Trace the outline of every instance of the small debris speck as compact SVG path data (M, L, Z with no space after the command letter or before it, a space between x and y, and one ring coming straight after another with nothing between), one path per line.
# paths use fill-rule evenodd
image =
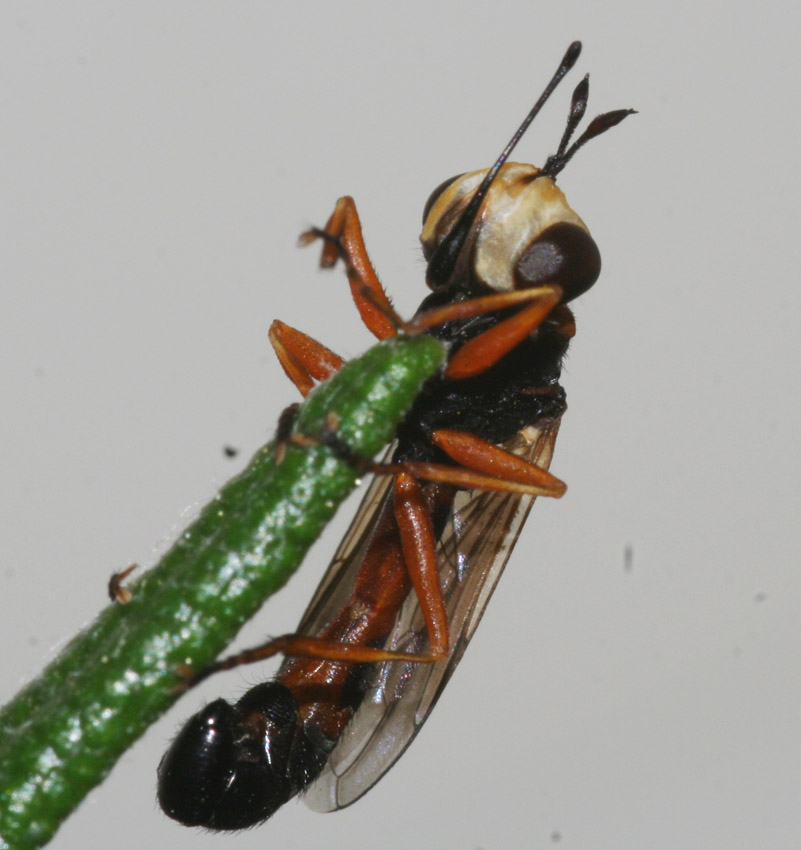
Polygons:
M627 544L624 549L624 571L628 573L632 571L633 567L633 547L631 544Z

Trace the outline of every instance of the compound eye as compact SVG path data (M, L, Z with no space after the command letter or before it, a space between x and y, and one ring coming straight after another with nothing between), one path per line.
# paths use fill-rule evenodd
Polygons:
M514 269L515 287L521 289L548 283L558 283L564 290L563 302L567 302L586 292L598 278L601 268L601 258L596 243L587 232L575 224L562 222L549 227L541 233L539 237L530 243L518 260Z
M424 225L432 208L435 203L442 194L450 185L463 176L463 174L459 174L444 181L435 188L430 195L425 205L422 220Z

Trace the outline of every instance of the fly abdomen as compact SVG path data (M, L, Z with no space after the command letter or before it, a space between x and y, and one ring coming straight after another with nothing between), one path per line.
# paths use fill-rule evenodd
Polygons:
M324 763L328 748L313 744L306 736L299 717L296 700L289 689L277 682L267 682L252 688L234 706L222 699L215 700L188 720L163 757L158 770L158 800L165 814L185 825L220 830L244 829L264 821L315 777Z

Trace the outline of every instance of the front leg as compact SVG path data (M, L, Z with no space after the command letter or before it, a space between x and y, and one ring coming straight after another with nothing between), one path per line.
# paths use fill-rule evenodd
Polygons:
M322 268L332 268L338 259L342 259L345 265L353 299L366 326L378 339L384 339L397 335L397 328L390 318L394 313L390 300L380 282L367 253L363 238L361 224L353 197L345 196L337 201L335 208L323 230L314 228L300 235L299 244L304 247L318 238L324 239L320 263ZM370 297L365 297L364 290L370 291Z
M314 387L316 382L326 380L335 374L344 364L344 360L317 340L278 320L274 320L269 330L269 339L281 365L287 375L305 398Z

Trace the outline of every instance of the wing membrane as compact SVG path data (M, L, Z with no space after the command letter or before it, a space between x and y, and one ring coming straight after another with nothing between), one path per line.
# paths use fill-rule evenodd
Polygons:
M379 476L372 479L359 506L355 517L347 531L302 618L297 630L301 634L315 635L340 611L351 597L355 576L367 550L377 517L386 504L392 489L393 479L388 476ZM394 443L389 446L383 460L388 462L395 449Z
M305 795L306 804L319 811L331 811L352 804L381 778L413 740L443 691L475 631L532 506L535 498L516 494L467 490L456 493L451 514L438 542L437 557L440 582L448 615L450 644L448 658L433 664L389 662L376 665L362 704L334 748L324 770ZM391 478L373 480L356 516L299 627L300 633L313 633L332 618L348 595L369 539L374 518L385 506L391 492ZM400 611L386 645L389 649L425 653L429 643L416 594L411 591ZM559 422L555 421L527 427L503 447L547 469L550 464Z

